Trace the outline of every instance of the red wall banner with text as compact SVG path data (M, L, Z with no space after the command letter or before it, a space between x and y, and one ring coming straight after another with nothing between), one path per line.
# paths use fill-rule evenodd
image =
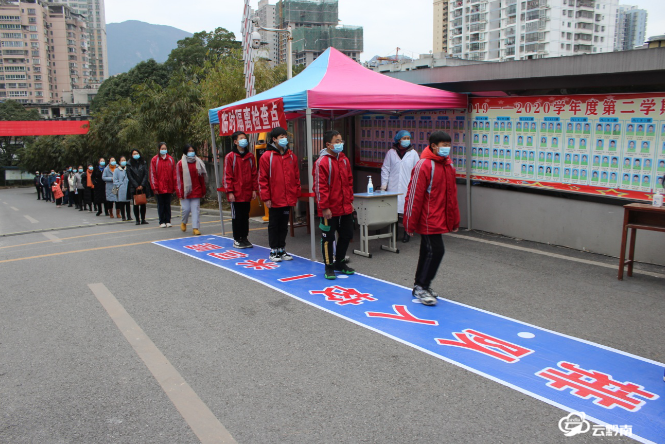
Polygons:
M286 128L287 124L287 120L284 111L283 98L274 99L254 102L246 104L225 108L218 111L220 136L228 136L237 131L242 131L248 134L255 133L267 132L276 127L281 127Z

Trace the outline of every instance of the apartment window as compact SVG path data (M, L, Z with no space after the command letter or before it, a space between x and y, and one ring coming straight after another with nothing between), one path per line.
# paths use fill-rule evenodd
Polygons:
M562 43L561 45L561 49L564 49L565 48L565 44Z
M35 15L36 13L36 9L32 8L29 8L28 10L28 14L31 15Z
M571 28L571 22L568 22L567 25L568 28Z

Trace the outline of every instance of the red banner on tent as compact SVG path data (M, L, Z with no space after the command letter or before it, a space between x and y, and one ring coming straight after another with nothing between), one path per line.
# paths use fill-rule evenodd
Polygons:
M226 108L218 111L220 136L228 136L237 131L242 131L248 134L254 133L267 132L276 127L286 128L287 124L287 120L284 111L283 98L266 100Z
M57 135L68 135L87 134L90 126L88 121L0 121L0 136L34 136Z

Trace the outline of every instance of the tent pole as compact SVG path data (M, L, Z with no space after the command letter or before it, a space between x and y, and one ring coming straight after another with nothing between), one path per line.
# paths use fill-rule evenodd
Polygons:
M471 183L472 148L472 125L470 120L471 114L467 109L465 112L465 135L466 139L465 143L466 183L467 213L467 229L468 231L472 230L472 226Z
M214 129L213 124L210 124L211 135L213 155L214 162L215 180L216 185L219 210L220 219L222 231L222 235L225 236L225 230L223 214L222 207L222 192L218 190L221 187L219 174L219 170L218 151L216 145L216 141Z
M316 261L315 236L316 229L315 222L315 210L314 199L311 195L313 192L313 178L312 174L313 168L312 124L312 112L311 108L306 108L306 132L307 148L308 170L307 176L308 178L308 188L310 196L308 198L310 218L310 235L311 257L312 261Z

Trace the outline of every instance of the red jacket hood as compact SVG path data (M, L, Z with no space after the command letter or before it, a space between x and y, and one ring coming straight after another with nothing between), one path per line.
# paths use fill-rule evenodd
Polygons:
M439 163L443 163L447 165L451 165L453 160L449 157L451 156L443 157L442 157L434 153L429 146L428 147L424 149L420 157L421 159L425 158L426 159L432 160Z

